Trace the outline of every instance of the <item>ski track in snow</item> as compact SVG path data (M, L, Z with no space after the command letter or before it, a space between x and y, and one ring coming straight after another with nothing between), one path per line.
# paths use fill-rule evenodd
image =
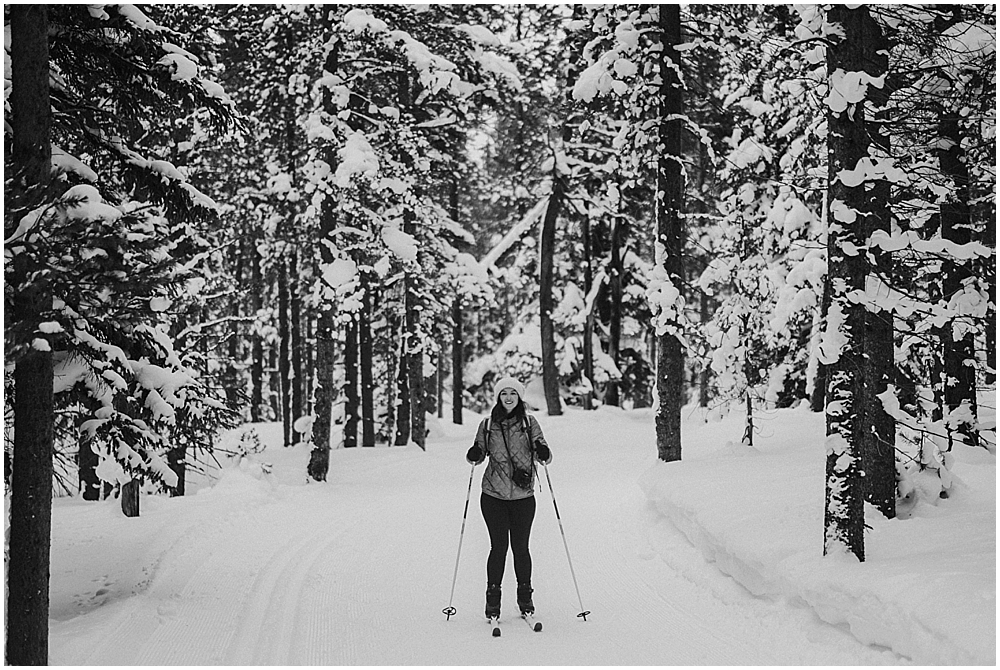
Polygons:
M469 469L463 457L477 423L446 427L451 436L430 443L426 454L414 448L334 451L329 483L301 486L304 475L280 482L277 471L259 480L237 470L211 490L183 499L144 499L143 518L118 524L122 535L93 539L103 556L130 542L145 542L144 564L117 569L121 583L107 585L116 597L84 607L54 601L50 648L52 664L69 665L682 665L891 664L907 662L886 651L863 646L840 629L823 623L804 606L754 597L711 565L647 503L636 482L651 463L649 426L637 420L634 433L604 434L595 418L592 444L568 444L560 437L559 422L571 419L538 416L556 458L549 467L584 606L593 613L583 622L544 472L532 535L535 601L545 631L537 635L516 618L514 574L509 556L504 582L502 638L493 639L483 617L487 537L478 502L482 467L476 468L454 601L458 613L448 621L440 610L448 604ZM91 581L109 568L97 557L82 562L63 538L94 514L106 524L112 503L85 505L75 502L55 516L53 531L53 593L66 592L59 580ZM294 461L304 474L305 451Z

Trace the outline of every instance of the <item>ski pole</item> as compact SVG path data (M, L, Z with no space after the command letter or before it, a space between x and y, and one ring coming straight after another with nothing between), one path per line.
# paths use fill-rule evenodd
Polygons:
M555 512L566 553L570 571L580 606L581 611L577 616L581 618L585 621L587 616L591 612L584 609L577 581L573 567L563 525L552 486L551 482L551 478L548 471L547 464L543 464L550 493L553 503Z
M475 464L473 464L470 476L462 523L457 555L448 607L441 611L447 615L446 620L450 620L450 617L458 611L452 606L458 571L462 544L463 541L468 509L470 500L475 468Z

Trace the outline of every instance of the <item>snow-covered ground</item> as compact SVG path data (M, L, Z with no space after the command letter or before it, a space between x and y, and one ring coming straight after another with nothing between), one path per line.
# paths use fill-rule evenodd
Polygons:
M957 495L937 506L919 505L908 520L884 521L870 514L866 564L841 556L822 558L823 417L798 409L768 413L753 448L740 445L741 416L705 425L696 409L686 415L683 462L667 464L656 461L652 413L607 408L594 412L571 410L561 417L537 415L555 456L549 470L587 617L583 622L549 488L542 488L532 538L536 606L546 628L538 635L513 617L514 574L509 563L505 583L503 637L494 640L482 616L488 536L477 505L482 467L477 467L454 599L457 614L446 620L466 493L472 469L463 459L478 421L469 413L463 426L434 422L426 453L415 447L334 451L328 483L306 483L306 448L281 449L276 424L254 425L267 450L222 469L217 479L192 482L196 493L182 498L143 496L141 518L124 519L116 501L56 500L53 517L50 663L64 665L459 665L767 665L996 664L996 545L995 456L965 449L956 456Z

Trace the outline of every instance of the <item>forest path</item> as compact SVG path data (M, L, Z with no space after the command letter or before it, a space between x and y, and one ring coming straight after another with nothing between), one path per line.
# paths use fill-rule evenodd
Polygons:
M252 467L232 470L213 488L183 499L145 498L141 520L116 520L115 532L93 540L124 555L138 542L144 547L139 564L112 569L80 559L54 564L53 581L106 573L102 588L71 603L53 603L51 663L75 665L732 665L885 663L885 655L822 623L806 609L753 597L716 569L648 507L636 481L652 463L647 421L635 421L635 431L603 428L599 414L563 416L539 418L555 457L549 469L588 620L583 622L544 471L532 537L535 603L546 630L536 635L514 617L514 578L509 559L504 590L504 636L493 640L482 616L488 539L478 503L482 467L476 468L454 601L457 612L449 621L440 610L448 604L470 467L463 459L476 425L443 427L448 435L431 441L428 449L358 449L333 452L329 482L302 486L305 450L270 450L263 458L274 456L274 473L255 479ZM56 517L61 524L83 523L94 507L76 503ZM568 421L593 423L568 430Z

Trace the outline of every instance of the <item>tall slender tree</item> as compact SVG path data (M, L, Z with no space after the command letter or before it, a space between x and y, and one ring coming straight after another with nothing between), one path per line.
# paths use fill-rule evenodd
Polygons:
M826 499L824 555L841 549L853 554L862 562L865 558L864 531L863 451L866 443L862 438L865 396L865 307L849 297L850 292L864 292L867 270L864 256L851 250L865 245L864 224L869 205L863 180L859 183L847 178L868 155L870 138L865 123L865 95L869 82L865 70L879 48L872 19L866 7L834 6L828 10L828 21L841 27L839 39L827 48L829 87L827 122L828 126L829 184L831 207L827 247L832 299L823 346L829 376L826 411Z
M542 375L547 411L550 416L562 415L562 404L560 396L552 313L555 306L553 292L556 228L565 193L565 177L559 173L559 161L556 157L553 162L551 191L548 198L548 203L541 225L539 265L539 305Z
M896 514L897 479L895 442L896 424L879 399L879 395L886 393L895 378L894 317L892 309L876 310L868 307L865 311L864 341L863 345L865 398L860 407L862 418L859 436L862 442L863 486L866 500L888 518L894 518ZM884 160L891 156L891 139L888 126L891 90L887 82L880 86L870 86L868 92L872 110L868 124L871 141L869 152L873 161ZM867 187L869 196L862 225L865 239L870 240L874 234L890 234L893 215L890 207L892 183L885 179L875 179ZM868 20L865 39L874 43L874 54L865 64L865 73L874 81L888 81L890 44L875 17ZM891 255L875 245L869 245L869 252L866 256L867 271L866 290L883 291L888 279L894 276Z
M656 266L670 302L661 304L657 320L657 391L659 403L655 419L658 457L664 461L681 460L681 409L684 403L684 347L680 338L680 318L684 272L683 258L685 241L684 208L684 172L682 162L682 145L684 104L680 52L675 49L681 42L680 5L659 5L657 26L661 47L659 64L660 88L658 94L659 110L657 124L659 157L657 161L654 206L656 245Z
M54 398L52 348L40 332L31 344L23 350L14 368L14 451L11 491L9 558L7 565L7 630L5 660L10 665L46 665L48 661L48 623ZM46 5L18 5L10 8L11 128L13 139L11 162L16 189L4 207L25 213L33 210L46 200L51 170L51 113L49 90L48 10ZM45 283L26 286L15 301L13 319L30 325L31 332L37 329L43 313L51 309L51 293ZM21 265L30 259L26 253L15 256L15 282L28 281L33 269Z

